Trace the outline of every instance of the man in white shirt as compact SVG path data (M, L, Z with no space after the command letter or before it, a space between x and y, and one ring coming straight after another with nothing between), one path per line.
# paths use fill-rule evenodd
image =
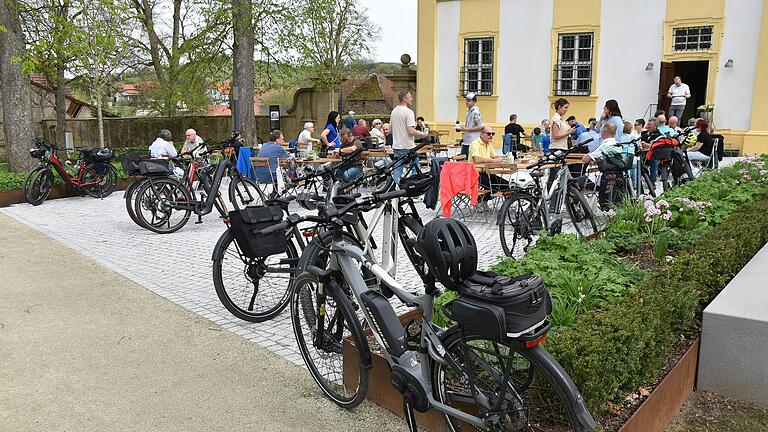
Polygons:
M463 140L461 154L469 156L469 149L471 144L480 137L480 134L483 128L483 118L477 105L478 96L474 93L469 93L465 96L467 109L465 121L465 125L459 129L463 134Z
M149 146L149 150L153 158L158 158L163 156L172 157L176 157L178 154L171 142L172 136L170 131L166 129L162 129L159 133L155 141Z
M203 146L195 150L198 146L204 142L204 141L201 137L197 135L195 130L190 128L186 130L185 135L185 141L180 154L192 154L193 157L197 158L200 154L206 150ZM194 153L191 152L195 149Z
M679 126L679 119L678 117L673 115L668 120L668 127L672 129L674 131L675 135L679 135L683 131Z
M305 155L313 151L313 144L319 145L321 141L315 138L311 138L315 128L313 122L307 122L304 124L304 128L297 138L297 143L306 145L306 150L303 150L303 154Z
M408 153L409 150L415 147L415 137L424 138L429 135L416 130L416 124L414 112L409 108L413 100L411 93L406 90L401 90L398 94L399 104L391 111L390 122L391 134L393 138L393 148L395 157L399 157ZM404 160L397 163L393 176L395 182L399 182L403 169L403 165L411 162L411 169L413 173L419 173L418 156L410 160Z
M584 155L582 159L584 163L590 163L604 158L603 151L613 145L617 144L615 137L617 128L615 123L606 123L603 125L600 145L595 149L589 153Z
M669 111L670 116L674 116L681 118L684 111L687 100L691 97L689 86L682 83L681 78L678 76L674 78L674 83L668 90L667 97L671 99L671 103Z

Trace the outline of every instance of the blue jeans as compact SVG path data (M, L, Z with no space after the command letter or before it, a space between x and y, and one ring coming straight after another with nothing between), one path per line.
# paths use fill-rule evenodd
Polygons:
M650 180L655 183L657 179L658 168L659 164L659 160L652 159L648 164Z
M359 178L363 175L362 171L356 167L350 167L342 171L341 170L337 171L337 176L341 179L343 183L349 183Z
M409 159L404 159L396 163L393 175L393 179L394 179L396 183L399 183L403 170L403 166L410 163L411 165L411 174L419 174L419 166L418 155L414 155L414 157ZM398 158L408 153L410 150L402 149L394 149L394 154L396 158Z

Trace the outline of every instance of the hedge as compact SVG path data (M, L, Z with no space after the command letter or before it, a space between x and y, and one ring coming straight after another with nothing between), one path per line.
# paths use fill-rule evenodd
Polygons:
M768 241L768 196L764 195L738 208L719 225L702 235L687 252L680 253L674 261L638 283L635 290L579 317L574 325L554 334L546 343L547 348L571 375L593 412L604 412L608 401L623 399L625 395L648 383L664 365L680 335L697 329L703 309Z

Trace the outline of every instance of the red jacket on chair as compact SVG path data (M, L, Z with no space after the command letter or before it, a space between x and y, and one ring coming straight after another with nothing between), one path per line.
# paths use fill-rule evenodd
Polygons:
M479 175L473 164L466 162L446 162L442 168L440 176L440 201L444 217L450 217L450 214L453 198L462 192L470 196L471 205L476 205L478 199L479 181Z

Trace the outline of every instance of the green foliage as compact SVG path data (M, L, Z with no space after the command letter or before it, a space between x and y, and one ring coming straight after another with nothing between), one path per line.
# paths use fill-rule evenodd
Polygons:
M433 322L441 327L446 328L454 324L454 322L443 312L446 305L458 297L458 292L447 290L446 292L434 299L434 305Z
M6 191L10 190L21 189L23 186L24 181L28 173L12 173L8 172L8 164L4 164L0 164L0 191Z
M626 290L624 296L613 301L603 303L601 307L580 315L573 325L555 333L546 343L547 348L563 366L574 380L593 412L602 412L607 401L620 401L628 393L647 383L665 362L674 343L679 340L679 334L696 330L703 309L768 240L768 218L763 217L768 211L768 197L762 195L757 201L743 205L726 218L716 227L699 227L700 235L693 245L678 255L674 262L663 267L638 283L635 289Z
M621 295L644 276L645 272L636 268L623 259L613 256L614 248L613 244L604 240L585 242L570 234L562 234L552 237L542 237L523 259L517 260L507 258L491 268L496 272L511 276L529 273L542 277L553 299L553 312L551 318L555 325L567 327L571 325L580 314L593 309L606 300Z

